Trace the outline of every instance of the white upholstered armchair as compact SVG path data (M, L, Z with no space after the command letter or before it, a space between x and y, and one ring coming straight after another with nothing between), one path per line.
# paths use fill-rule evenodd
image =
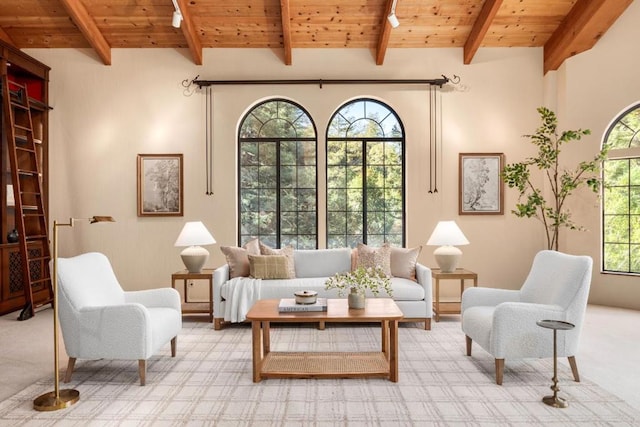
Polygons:
M166 288L129 292L123 291L106 256L99 253L86 253L75 257L57 260L59 318L64 341L69 360L64 382L70 382L76 359L118 359L139 361L140 384L145 385L146 369L146 360L171 340L171 354L175 358L177 336L182 327L182 321L180 297L176 289Z
M560 332L557 336L557 357L568 357L575 381L580 381L575 357L588 297L592 270L592 259L587 256L575 256L553 251L545 250L538 253L535 257L529 274L520 290L511 290L487 288L469 288L463 293L461 312L462 329L466 336L466 354L471 357L471 348L474 341L495 358L496 376L496 384L502 384L505 359L513 360L529 358L544 358L553 357L553 334L547 329L539 327L535 322L546 319L567 321L575 325L574 329Z

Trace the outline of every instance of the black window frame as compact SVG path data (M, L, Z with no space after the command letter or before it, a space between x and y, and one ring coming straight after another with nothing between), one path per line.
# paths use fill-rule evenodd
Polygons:
M362 171L362 239L349 241L349 236L360 236L359 232L349 234L347 220L345 220L345 246L353 247L359 242L370 244L367 223L369 212L367 208L369 192L367 190L367 167L368 163L367 146L368 142L389 142L400 143L401 167L401 195L402 199L401 216L402 229L400 246L406 247L406 135L403 123L400 117L392 107L386 103L377 99L365 97L351 100L341 105L330 118L327 126L325 142L325 174L326 178L325 191L326 204L325 208L326 224L326 244L328 248L334 247L331 244L332 236L338 236L334 233L330 233L329 218L332 212L339 212L335 210L329 211L329 194L330 190L329 181L329 148L330 142L361 143L360 151L362 155L361 163ZM360 102L365 102L364 109L364 117L356 118L351 124L363 119L373 120L366 116L366 103L370 102L380 105L390 113L377 123L380 124L389 115L393 115L400 129L401 136L369 137L334 137L329 135L332 124L337 115L340 115L343 110L351 105ZM383 231L384 241L387 241L387 236L398 234ZM348 213L346 205L344 214ZM386 163L380 166L386 167ZM382 211L386 214L388 210Z
M640 126L633 131L626 147L611 147L608 153L608 157L603 161L602 176L601 223L601 271L608 274L612 274L636 276L640 275L640 266L636 272L632 267L634 248L636 254L640 253L640 242L632 242L632 221L635 217L636 223L640 225L640 214L632 214L632 191L633 187L640 193L640 184L632 185L631 175L632 161L636 161L640 169L640 146L632 147L633 140L637 141L640 134ZM622 214L616 213L607 213L606 209L608 189L612 188L627 189L627 212ZM628 264L626 269L607 269L607 245L628 245L627 254ZM607 241L607 220L615 217L626 217L627 229L627 241ZM621 185L611 185L607 183L606 178L607 164L610 162L627 162L627 184ZM608 144L611 135L618 124L624 124L623 120L630 114L636 111L640 112L640 102L626 109L612 121L603 138L603 145ZM615 150L627 150L629 149L637 150L638 154L628 151L621 152L619 156Z
M281 174L282 170L281 155L282 143L312 142L314 146L314 164L315 170L314 189L315 195L314 199L315 207L314 235L315 242L314 249L318 248L318 148L318 135L316 125L308 111L301 105L291 100L283 98L270 98L252 106L239 122L238 130L237 191L237 236L238 246L253 238L264 236L270 236L260 240L277 248L282 247L283 240L282 229L282 212L281 208L282 200ZM272 234L253 233L243 234L243 219L242 192L244 188L242 184L242 161L242 143L275 144L275 178L276 188L273 189L276 195L275 208L275 242L271 241ZM246 120L259 108L269 103L287 103L297 108L306 116L313 128L314 137L302 137L298 136L292 137L241 137L241 130ZM306 188L292 187L294 191L307 190ZM289 236L302 236L297 233ZM296 210L295 212L312 212ZM296 243L293 248L299 248ZM285 120L282 118L276 117L276 119ZM305 236L312 235L304 233Z

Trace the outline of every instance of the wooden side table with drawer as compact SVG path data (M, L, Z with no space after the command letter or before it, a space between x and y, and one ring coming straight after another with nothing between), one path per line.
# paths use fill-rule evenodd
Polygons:
M438 322L441 314L461 314L461 301L452 301L440 302L440 280L460 280L460 297L464 291L465 285L465 280L473 280L473 286L477 288L477 273L462 268L458 268L453 272L443 272L438 268L432 268L432 278L435 282L435 296L434 305L435 321Z
M209 322L213 322L213 268L203 268L200 273L191 273L185 269L172 274L172 288L176 289L176 281L183 280L183 293L184 301L182 304L182 314L208 314ZM208 303L199 301L189 301L188 290L188 285L190 281L197 281L195 280L204 281L208 284L208 295L209 299Z

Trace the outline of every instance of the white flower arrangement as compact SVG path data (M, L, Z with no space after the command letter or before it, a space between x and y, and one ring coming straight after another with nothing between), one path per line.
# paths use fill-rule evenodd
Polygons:
M377 297L382 290L390 297L392 297L392 290L390 280L381 268L377 267L359 267L353 271L345 273L338 273L328 279L325 283L325 290L337 288L339 296L343 296L346 293L354 292L363 296L368 289Z

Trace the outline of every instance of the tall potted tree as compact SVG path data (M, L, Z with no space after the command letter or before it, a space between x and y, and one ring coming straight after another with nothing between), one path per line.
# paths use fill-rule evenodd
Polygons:
M565 205L567 198L580 187L586 186L597 194L601 185L600 171L602 163L606 156L609 147L604 146L591 161L580 162L574 169L563 169L559 160L563 144L579 140L590 133L589 129L568 130L558 133L556 113L544 107L536 109L540 115L542 123L534 134L523 136L538 148L537 156L528 158L525 161L506 165L501 173L502 180L511 188L517 188L519 192L518 203L512 213L521 218L535 218L541 221L545 229L548 249L558 250L558 239L560 228L564 227L574 230L584 230L584 227L575 224L571 218L571 214ZM533 168L541 171L548 188L549 199L546 199L544 190L530 179Z

